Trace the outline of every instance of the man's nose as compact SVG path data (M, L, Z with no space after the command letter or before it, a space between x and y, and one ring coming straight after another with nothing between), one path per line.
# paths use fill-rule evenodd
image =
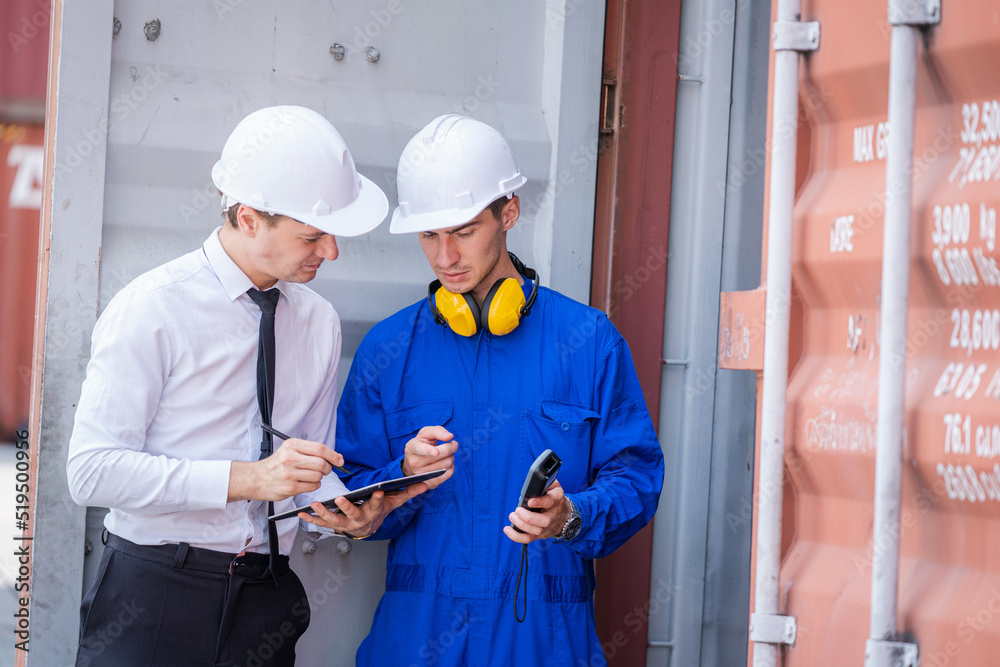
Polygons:
M335 260L338 257L339 253L338 245L334 236L327 234L322 237L318 242L319 246L318 254L325 259L331 261Z
M437 263L439 267L446 268L458 264L461 256L455 242L450 235L444 234L439 237L440 239L437 256Z

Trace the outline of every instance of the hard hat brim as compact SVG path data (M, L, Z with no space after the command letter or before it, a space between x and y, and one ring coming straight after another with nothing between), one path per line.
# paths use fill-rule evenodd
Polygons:
M486 207L482 208L465 210L453 209L449 211L436 211L432 213L403 215L399 207L394 209L390 225L390 234L400 234L432 231L465 224L480 214Z
M334 236L349 237L357 236L370 232L379 226L388 213L388 200L385 194L373 181L358 173L360 183L357 198L346 206L326 215L316 216L310 214L303 219L293 215L289 216Z
M521 176L520 181L509 190L501 193L480 206L473 206L461 209L453 208L448 210L423 213L411 213L405 216L399 206L394 209L390 225L390 234L400 234L432 231L462 225L472 220L485 210L497 198L510 195L527 183L527 178Z
M334 236L347 237L359 236L375 229L385 218L388 212L388 199L382 190L371 180L358 173L359 185L357 197L348 205L324 215L318 215L305 211L297 211L280 207L264 207L260 209L268 213L287 216L299 222L309 225ZM213 179L219 188L219 182L215 175L223 168L221 159L213 169ZM232 198L253 208L258 208L251 203L244 201L238 196L231 194Z

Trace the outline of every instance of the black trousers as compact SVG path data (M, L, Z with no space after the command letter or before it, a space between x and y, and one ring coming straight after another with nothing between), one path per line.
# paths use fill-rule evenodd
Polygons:
M308 599L299 578L288 568L288 557L281 557L275 568L276 580L267 569L267 554L235 555L181 545L142 546L110 534L95 582L81 605L81 640L76 661L78 667L102 665L121 666L287 667L295 664L295 643L308 626L310 615Z

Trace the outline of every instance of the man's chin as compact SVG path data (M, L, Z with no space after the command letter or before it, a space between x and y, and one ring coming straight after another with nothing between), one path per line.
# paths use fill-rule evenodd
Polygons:
M437 276L442 285L450 292L458 294L459 293L464 293L472 290L475 286L467 271L462 277L457 280L452 280L445 276L439 275Z
M441 281L442 286L449 292L453 294L462 294L471 291L472 287L467 285L463 282L455 283Z
M303 268L295 274L283 277L282 280L289 283L307 283L313 280L317 276L318 269L312 269L312 270Z

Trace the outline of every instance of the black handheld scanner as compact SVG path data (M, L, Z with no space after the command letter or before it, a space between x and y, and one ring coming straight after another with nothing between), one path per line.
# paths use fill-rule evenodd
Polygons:
M551 449L547 449L535 459L529 470L522 488L518 505L536 512L540 509L528 507L528 499L543 495L554 480L561 465L561 460ZM515 526L511 526L518 532L524 532Z

